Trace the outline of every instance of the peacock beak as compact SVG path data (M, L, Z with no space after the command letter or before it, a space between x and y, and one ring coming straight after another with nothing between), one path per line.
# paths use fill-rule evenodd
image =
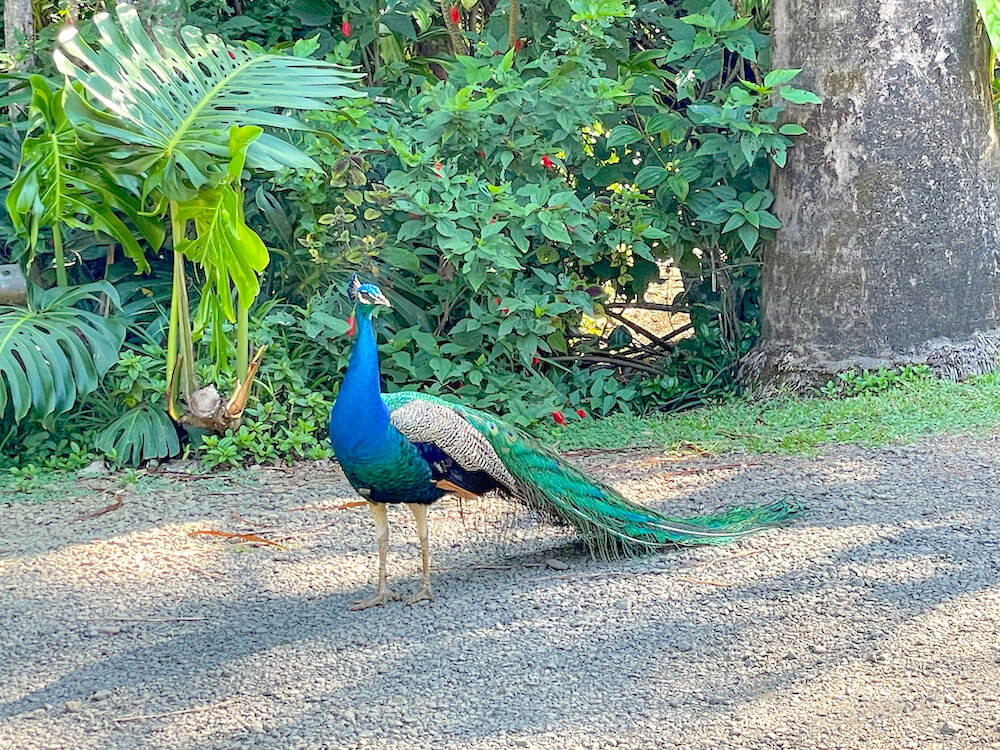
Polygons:
M383 293L379 292L378 295L373 298L373 303L378 306L384 306L391 309L392 307L389 301Z

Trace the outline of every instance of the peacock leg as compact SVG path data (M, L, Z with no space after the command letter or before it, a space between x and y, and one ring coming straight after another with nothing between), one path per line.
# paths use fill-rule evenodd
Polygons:
M422 567L422 584L419 590L405 601L406 605L410 605L423 600L434 601L435 597L431 590L430 583L429 552L429 535L427 523L427 513L428 505L412 503L408 505L415 518L418 537L421 545Z
M386 503L369 502L369 508L375 522L379 564L379 572L376 593L371 599L363 600L353 603L349 610L356 611L371 607L384 605L389 601L397 601L401 599L400 595L389 590L387 584L386 564L389 530L388 525Z

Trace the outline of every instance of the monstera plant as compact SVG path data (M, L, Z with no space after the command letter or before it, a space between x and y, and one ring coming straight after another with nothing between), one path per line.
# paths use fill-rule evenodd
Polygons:
M30 76L31 99L28 114L27 133L20 147L20 163L7 193L6 205L16 231L28 240L29 255L25 262L30 263L39 241L39 232L42 227L51 229L57 286L64 287L68 285L62 238L62 225L101 232L116 241L141 270L149 269L143 250L121 217L127 217L151 247L158 248L163 239L164 232L159 224L141 213L139 199L117 183L109 171L89 153L90 145L80 142L65 112L65 102L79 97L73 88L62 90L41 76Z
M68 78L64 107L79 139L88 144L88 153L121 183L131 185L146 214L166 218L171 228L174 270L167 353L171 405L176 384L186 402L186 413L171 412L180 422L219 431L238 423L259 355L249 362L248 310L260 290L258 276L270 260L264 243L244 221L242 179L245 170L276 170L282 168L320 169L307 154L277 134L311 129L288 110L334 110L345 97L364 96L349 85L361 77L337 66L302 56L314 50L308 41L298 42L292 55L271 54L253 45L230 45L191 26L175 31L156 27L149 37L132 5L118 5L114 18L104 12L93 19L100 36L95 48L82 40L73 26L63 29L54 56L57 68ZM225 401L212 387L199 389L194 372L194 341L200 336L211 345L221 367L229 349L224 333L225 321L235 324L238 386L234 397ZM198 312L192 321L187 295L187 263L197 264L205 281Z
M86 308L86 303L97 301L99 294L106 294L117 307L118 297L113 287L104 281L70 288L32 289L27 307L0 306L0 422L10 421L17 423L29 415L43 419L69 411L80 397L95 390L101 378L115 362L125 334L125 326L114 317L104 317Z

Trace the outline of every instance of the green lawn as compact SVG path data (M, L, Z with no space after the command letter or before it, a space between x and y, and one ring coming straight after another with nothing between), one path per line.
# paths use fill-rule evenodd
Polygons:
M779 398L757 402L734 397L724 402L679 413L639 417L620 416L598 421L584 420L550 432L561 450L650 446L671 449L695 449L712 453L742 450L763 453L815 453L820 445L836 443L872 446L909 442L929 434L966 434L986 430L1000 424L1000 375L994 373L958 383L924 377L900 382L878 392L865 392L847 397Z
M552 427L547 434L560 450L645 447L718 453L733 451L812 454L825 444L857 444L871 446L909 442L929 434L977 434L1000 425L1000 374L994 373L958 383L922 377L860 381L850 386L857 395L832 397L797 398L786 396L757 402L735 397L719 403L678 413L641 417L619 416L601 420L576 420L566 428ZM45 500L93 492L78 485L74 473L42 471L23 478L0 477L0 499ZM163 484L163 479L134 470L123 470L112 482L122 486Z

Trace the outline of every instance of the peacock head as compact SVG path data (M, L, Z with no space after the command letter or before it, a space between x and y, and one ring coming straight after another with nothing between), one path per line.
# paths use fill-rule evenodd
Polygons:
M391 308L390 302L376 285L372 283L361 283L356 273L351 276L347 290L349 300L357 305L363 313L370 313L375 307L382 306Z

